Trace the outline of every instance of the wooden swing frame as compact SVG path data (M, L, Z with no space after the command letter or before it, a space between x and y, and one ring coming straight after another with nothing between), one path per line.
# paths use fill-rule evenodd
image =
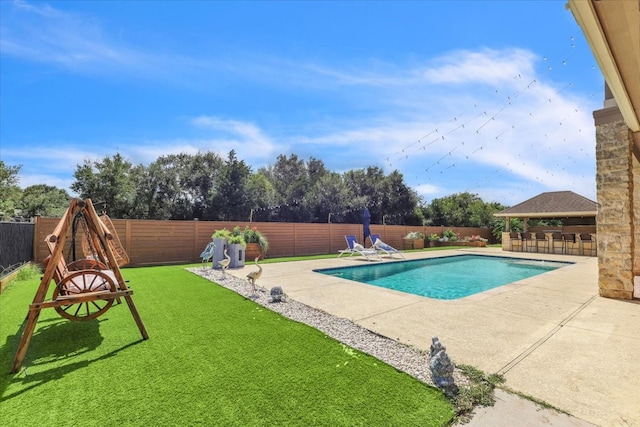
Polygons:
M51 252L37 292L29 308L26 324L13 362L12 373L18 372L23 363L42 308L55 308L62 316L71 320L82 321L94 319L108 310L116 299L124 298L144 340L148 339L148 334L131 296L134 292L128 288L119 267L129 262L128 257L122 248L110 220L111 231L98 216L90 199L83 200L74 198L54 230L45 240ZM83 254L94 258L74 261L69 264L65 263L63 251L72 224L75 218L80 216L85 220L88 245L96 249L93 254ZM52 300L45 301L53 279L55 287ZM77 305L76 311L69 312L68 308ZM79 312L84 303L86 314ZM99 308L96 312L90 314L90 309ZM69 285L77 288L70 292Z

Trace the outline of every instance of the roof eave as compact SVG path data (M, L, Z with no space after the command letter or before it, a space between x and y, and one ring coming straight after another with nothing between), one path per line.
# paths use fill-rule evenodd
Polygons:
M579 0L568 0L568 6L586 38L596 60L614 97L624 119L630 129L634 132L640 131L640 122L637 117L630 98L623 80L610 48L605 34L600 23L597 13L591 1Z
M501 212L493 214L496 217L526 218L556 218L579 217L595 217L597 213L596 211L584 211L582 212L551 212L541 213L537 212L509 213L505 213Z

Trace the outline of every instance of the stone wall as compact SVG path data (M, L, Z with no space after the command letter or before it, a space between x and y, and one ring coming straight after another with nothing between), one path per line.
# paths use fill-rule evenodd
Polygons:
M634 298L640 299L640 154L638 149L632 159L633 189L634 223L634 233L635 237L632 242L633 246L632 251L634 262L633 266L634 282Z
M640 172L638 162L633 153L633 143L630 130L622 119L610 120L615 116L609 111L599 110L607 114L608 120L598 121L598 112L594 113L596 120L596 152L597 172L596 177L598 206L597 221L599 272L599 287L601 296L615 298L632 299L634 287L634 271L640 274L640 260L635 256L640 240L640 200L638 187L640 183Z

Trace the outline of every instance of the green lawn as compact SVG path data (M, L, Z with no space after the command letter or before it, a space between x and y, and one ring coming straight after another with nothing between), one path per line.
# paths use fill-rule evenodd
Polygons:
M440 392L369 356L347 348L313 328L291 321L232 292L184 270L183 266L124 269L122 273L135 293L133 297L151 338L143 342L125 303L114 307L101 317L91 322L71 322L61 318L52 308L43 310L25 362L26 371L15 375L8 374L20 337L28 305L34 296L38 279L12 283L0 297L0 338L4 338L0 351L0 418L2 425L13 426L120 426L125 425L148 426L287 426L442 426L451 422L455 412Z

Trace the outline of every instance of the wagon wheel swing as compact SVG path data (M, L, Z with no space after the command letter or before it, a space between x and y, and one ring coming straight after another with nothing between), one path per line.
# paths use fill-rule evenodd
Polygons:
M114 301L124 298L144 340L148 339L148 334L131 297L133 291L128 288L119 267L127 264L129 259L118 238L113 225L106 215L99 218L90 199L83 200L73 199L54 231L44 239L51 253L45 261L45 270L33 301L30 305L26 324L13 362L12 373L18 372L25 358L41 309L53 307L64 318L74 321L86 321L94 319L105 313L113 305ZM78 234L78 223L82 227L82 250L84 258L76 260L76 238ZM55 285L51 300L45 301L52 279ZM64 256L65 248L68 256L66 262ZM69 246L65 246L69 239Z

